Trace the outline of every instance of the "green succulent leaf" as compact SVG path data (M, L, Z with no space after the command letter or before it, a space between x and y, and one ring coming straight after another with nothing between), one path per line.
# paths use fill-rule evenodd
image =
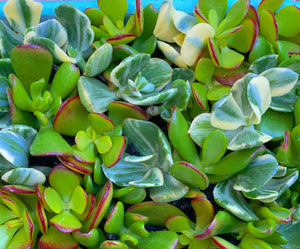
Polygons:
M67 32L68 36L68 41L70 45L80 53L84 52L89 48L92 43L94 38L94 34L90 26L90 22L87 16L70 4L61 4L55 8L55 13L59 21L65 28Z
M278 230L278 232L280 232L287 240L289 242L282 246L286 249L291 249L298 246L298 244L300 241L297 231L299 230L300 226L300 222L294 223L291 222L286 224L281 224Z
M2 175L1 179L7 182L12 185L21 185L34 186L38 183L42 184L46 181L46 177L45 176L41 171L31 168L17 168L9 171Z
M175 10L173 17L173 21L175 26L179 31L183 33L187 33L192 27L198 23L198 22L195 17L192 16L182 11Z
M278 55L276 54L269 54L271 55L266 55L261 57L257 59L253 62L252 63L249 68L249 71L253 73L258 74L262 73L267 70L276 67L278 63Z
M99 0L97 3L100 10L110 17L110 19L115 23L119 22L118 21L123 23L125 15L127 11L127 1L125 0L119 0L112 2L108 0Z
M9 244L8 249L24 247L30 248L32 246L33 242L32 238L29 238L28 234L27 233L25 228L23 227L21 227L15 234Z
M9 82L5 77L1 76L0 77L0 112L8 112L9 110L9 104L7 96L6 90L9 86Z
M124 206L122 202L118 201L116 205L115 205L105 223L104 228L107 233L121 234L120 233L123 226L124 218Z
M202 15L208 20L210 10L213 9L216 11L218 18L218 24L223 19L226 13L227 9L227 1L225 0L220 1L217 3L213 1L206 0L202 0L197 2Z
M217 204L223 207L228 210L236 216L242 220L247 221L245 222L255 221L259 220L254 211L251 207L246 201L243 197L242 194L233 189L233 184L230 180L226 180L217 184L213 191L215 200L216 200Z
M70 200L69 207L69 208L73 210L77 213L80 214L82 214L86 207L87 203L87 195L84 190L81 186L76 186Z
M172 231L157 231L155 232L151 232L148 237L141 237L141 239L139 241L139 248L142 249L156 249L161 248L170 249L174 247L178 240L178 234Z
M289 94L284 94L286 95L272 97L272 102L271 100L270 108L276 111L283 112L291 112L294 110L294 106L297 98L298 98L298 96L292 93L287 93Z
M278 198L278 193L277 191L269 190L261 188L248 192L244 192L243 194L246 198L256 200L258 200L264 203L270 203L274 201Z
M81 76L78 82L78 90L80 98L81 101L84 107L90 112L94 112L101 113L105 112L108 108L108 104L113 101L117 100L117 98L114 92L110 91L108 87L102 82L94 78L89 78L85 76Z
M30 27L37 25L38 25L39 21L40 21L40 17L43 6L42 4L38 2L34 2L33 0L13 0L15 1L10 1L6 3L3 7L3 11L9 23L15 31L20 32L18 33L24 34L25 30Z
M55 213L57 213L57 214L62 212L64 208L64 203L61 197L60 196L53 188L49 187L48 188L47 187L43 193L43 197L45 201L51 210Z
M231 178L234 184L233 188L238 191L249 192L261 187L265 185L275 174L278 168L278 163L274 156L267 154L258 157L251 162L245 169L241 171L236 175ZM259 170L260 174L256 174Z
M286 6L282 8L276 13L275 17L277 22L278 28L278 34L283 36L286 37L293 37L297 35L300 31L300 29L295 25L292 24L297 23L300 21L300 11L298 7L291 5L290 6Z

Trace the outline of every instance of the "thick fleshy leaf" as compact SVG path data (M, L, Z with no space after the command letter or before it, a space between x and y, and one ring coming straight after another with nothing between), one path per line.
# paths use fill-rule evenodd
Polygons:
M71 156L73 153L71 146L65 141L61 135L50 126L49 127L45 127L41 129L35 138L30 148L30 154L36 156L51 156L55 155L60 156Z
M175 47L165 42L161 41L157 41L157 47L159 48L166 58L177 66L182 68L186 68L187 66L179 52L177 51Z
M195 69L195 76L198 81L203 83L208 84L210 83L213 77L213 75L215 71L215 66L211 59L207 58L201 58L197 61Z
M97 8L89 7L84 10L84 14L87 15L91 22L91 25L99 27L99 26L103 24L102 19L103 19L103 15L104 15L102 11Z
M7 172L3 175L2 175L1 179L9 183L10 184L33 186L38 183L45 184L43 183L47 180L44 174L40 171L32 168L17 168Z
M217 101L226 95L230 93L230 86L226 85L217 85L208 89L207 95L207 99L211 101Z
M100 228L96 228L98 229L93 229L86 233L80 232L82 231L77 231L73 233L72 234L75 239L82 245L88 247L93 247L98 245L101 241L105 240L104 234Z
M234 50L227 47L220 47L220 66L226 69L233 69L239 67L244 60L244 56Z
M105 14L109 16L112 21L116 23L117 21L121 21L123 22L127 9L127 1L125 0L119 0L115 1L112 5L112 2L108 0L99 0L97 3L100 10L104 12Z
M83 225L83 231L89 231L94 228L98 227L101 221L108 209L113 195L113 187L112 182L108 181L107 182L97 194L96 197L96 201L95 206L91 214L84 224Z
M294 222L296 223L291 222L286 224L281 224L278 230L278 232L284 236L288 242L288 243L284 245L284 248L287 249L291 249L298 246L300 241L299 233L298 232L300 228L300 222Z
M112 60L113 47L112 49L112 47L108 42L97 49L89 58L86 65L84 75L88 76L89 77L93 77L103 72L110 64Z
M78 160L74 157L73 156L69 156L63 157L65 156L59 156L58 159L67 167L71 169L76 172L83 174L89 174L93 173L93 166L89 160L89 163L82 162ZM77 157L81 159L83 158L75 152L74 153ZM88 157L89 159L91 158L89 157ZM84 159L86 159L85 157Z
M260 156L248 164L248 165L245 169L241 171L236 175L231 178L234 184L233 188L238 191L249 192L261 187L265 185L274 175L278 168L278 163L274 156L267 154ZM260 174L256 174L259 170Z
M217 204L228 210L236 216L241 219L247 222L253 221L257 221L259 219L258 218L251 207L246 201L241 194L233 189L233 184L231 181L227 180L217 184L213 191L215 200Z
M271 43L274 43L278 38L278 29L277 22L273 13L270 11L266 9L265 9L260 12L259 11L260 22L260 26L259 31L260 29L260 34L265 38Z
M80 176L76 173L75 172L70 170L64 166L60 164L59 164L52 169L48 177L49 182L51 186L52 187L57 191L62 198L64 202L68 203L69 202L74 190L76 186L80 185Z
M185 218L187 217L177 216L170 216L166 221L166 226L168 230L173 231L180 233L189 234L193 234L194 232L191 228L189 223L189 219Z
M100 113L89 113L88 115L88 119L91 126L99 134L103 134L106 132L113 130L115 126L113 122L105 115Z
M61 65L60 66L56 72L53 79L49 90L53 98L54 99L58 97L61 97L61 99L65 99L75 88L77 86L77 82L79 78L80 74L80 72L78 68L73 64L69 62L66 62Z
M286 6L282 8L276 13L275 17L277 22L278 28L278 34L287 37L292 37L297 35L300 31L299 27L293 24L300 22L300 10L297 6L289 5L291 6Z
M44 235L47 232L48 228L48 222L44 207L42 206L41 202L38 201L36 207L35 212L37 219L37 223L40 230Z
M80 100L78 96L75 96L65 101L60 107L54 119L53 126L56 131L64 135L75 136L77 132L81 130L86 130L88 126L89 128L89 123L87 119L88 113L84 107L82 105ZM69 124L73 124L70 127Z
M258 200L264 203L270 203L274 201L278 198L278 192L272 190L268 190L261 188L248 192L244 192L243 194L246 198L254 200Z
M183 59L183 60L186 64L191 66L195 65L196 62L203 49L204 49L207 43L207 39L211 37L214 37L215 33L215 32L212 26L206 23L200 23L195 25L187 32L187 33L181 48L181 55Z
M195 17L192 16L182 11L175 10L173 17L173 21L175 26L179 31L183 33L187 33L192 27L198 23Z
M10 74L14 73L13 69L11 65L10 59L8 58L1 58L0 61L0 75L6 77L4 78L8 78ZM0 51L0 56L1 54L1 49ZM17 45L19 45L18 43Z
M224 239L220 237L214 236L212 236L211 239L214 244L219 248L230 249L237 249L240 247L238 247Z
M217 28L220 30L224 31L228 29L236 26L242 21L244 17L247 13L250 5L250 1L248 0L239 0L235 2L228 11L224 20L221 22L219 27Z
M50 226L47 233L43 235L42 236L39 240L38 245L40 249L46 249L50 247L53 249L77 249L79 245L79 243L74 239L72 235L68 233L64 233L52 226Z
M164 203L158 202L149 201L147 202L143 202L132 206L128 208L127 212L133 213L135 214L139 214L149 218L149 220L146 224L153 225L164 227L166 221L168 217L175 216L180 216L187 217L186 214L177 207L168 203Z
M196 225L195 229L197 230L202 228L208 225L213 219L215 212L214 213L214 208L212 204L208 199L204 198L196 198L198 199L193 199L191 202L191 204L195 212L196 216Z
M292 90L296 83L298 79L298 74L289 69L285 68L273 68L267 70L260 74L263 76L267 78L270 84L272 98L274 96L281 96L286 94Z
M92 43L94 38L94 34L90 26L90 22L87 16L70 4L65 3L60 5L55 8L55 13L59 21L66 29L68 36L68 41L71 46L79 52L83 52L89 48Z
M69 208L75 211L76 213L81 214L82 214L86 207L87 203L87 199L88 197L83 188L79 186L76 186L72 195L71 200L70 198Z
M122 123L126 118L131 118L141 120L147 120L147 114L144 110L137 106L133 105L123 102L110 102L108 105L108 115L111 120L116 124Z
M156 247L159 248L171 249L176 247L178 240L178 234L172 231L157 231L155 232L151 232L148 237L141 237L139 240L139 248L142 249L152 249Z
M9 244L7 248L7 249L20 248L31 248L32 244L33 244L33 240L30 238L28 238L28 236L24 227L21 227L15 234Z
M198 3L199 8L204 17L208 20L210 10L213 9L216 11L218 18L218 23L223 19L226 13L227 9L227 1L225 0L220 1L217 3L213 1L205 0L199 0Z
M259 12L264 9L267 9L271 11L271 12L275 12L279 9L282 4L283 4L284 0L262 0L259 4L257 8Z
M11 131L5 131L1 130L0 133L0 155L6 160L14 167L28 167L28 149L24 138L20 135ZM8 171L7 170L4 165L4 171Z
M201 189L206 189L208 186L208 179L204 172L200 171L200 170L191 164L186 162L177 162L171 166L171 174L179 181L185 184L186 184L199 187Z
M255 236L259 238L263 238L268 237L274 233L276 229L276 223L273 219L269 218L268 219L257 221L259 222L252 222L248 223L247 228L250 233Z
M64 203L61 197L60 196L53 188L49 187L48 188L47 187L43 193L43 196L47 204L52 211L56 213L60 213L63 211L64 207Z
M273 219L276 223L289 223L292 219L292 214L291 210L288 209L283 207L278 206L275 206L271 207L261 207L258 211L258 212L261 216L265 218L269 218Z
M199 106L204 110L206 110L208 104L206 96L207 94L207 87L200 83L195 82L193 83L192 84L192 89L194 97Z
M1 42L0 53L2 58L8 58L10 57L10 53L11 51L14 47L23 43L23 37L19 34L16 33L12 30L1 20L0 23L0 34Z
M260 35L257 38L255 43L254 44L252 49L249 54L248 61L251 63L257 59L266 55L273 54L274 54L273 47L272 43L267 40L267 39Z
M116 205L114 206L107 219L104 225L105 232L109 233L120 234L123 225L124 219L124 206L122 202L118 201Z
M21 0L14 0L6 3L3 7L3 11L8 21L15 31L19 32L19 33L23 34L27 28L37 25L39 24L41 12L43 7L41 3L30 0L23 1Z
M38 37L44 37L49 39L56 43L59 47L63 47L66 44L67 40L67 34L65 30L61 24L55 19L49 19L37 25L33 31L29 31L25 36L24 39L24 43L27 43L27 40L33 36Z
M149 189L149 193L150 197L153 201L162 202L169 202L181 199L188 191L189 187L176 180L172 175L164 173L163 176L164 181L163 185L158 187L152 188Z
M247 18L240 24L242 28L227 39L227 43L229 47L233 48L242 53L245 53L252 49L253 46L258 34L258 28L259 28L256 22L251 18Z
M57 215L50 219L50 222L54 227L62 232L67 233L69 233L77 231L82 227L81 223L76 216L67 211L65 211Z
M172 113L171 120L168 131L169 138L172 144L178 152L184 159L185 160L194 165L197 167L201 167L201 164L196 147L193 141L189 135L188 132L188 125L184 117L178 108L174 108L173 112Z
M48 50L43 47L36 45L30 44L25 45L19 45L13 48L10 55L11 61L12 66L17 76L20 80L29 94L30 90L30 84L43 78L44 78L47 84L51 73L53 61L52 55Z
M114 92L110 91L106 84L94 78L89 78L85 76L81 76L78 82L78 90L80 98L81 101L84 107L90 112L94 112L101 113L105 112L108 108L108 104L113 101L117 100L117 98Z
M270 107L273 110L281 112L292 112L294 109L295 103L298 96L292 93L287 93L289 94L284 94L286 95L272 97L272 99Z
M126 145L126 141L125 137L120 135L116 135L111 137L111 149L103 154L101 154L101 158L104 166L108 168L112 167L120 161L123 154L125 150Z

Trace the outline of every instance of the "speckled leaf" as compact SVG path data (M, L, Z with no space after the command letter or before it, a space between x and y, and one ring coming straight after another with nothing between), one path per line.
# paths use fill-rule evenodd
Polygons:
M99 47L89 58L86 65L84 75L88 76L89 77L93 77L103 72L110 64L112 60L112 56L113 50L112 46L108 43L106 43Z
M0 44L1 42L0 51L1 57L5 58L9 58L11 50L17 45L19 45L23 43L23 39L21 35L16 33L9 28L1 19L0 21L0 37L1 39Z
M231 181L227 180L221 182L217 184L213 191L214 197L218 205L228 210L236 216L241 219L247 222L253 221L257 221L259 219L254 212L254 211L251 207L246 201L241 194L233 189L233 184Z
M286 94L292 90L296 84L296 83L298 79L298 74L289 69L285 68L273 68L267 70L260 74L263 76L267 78L270 84L272 98L274 96L281 96Z
M43 183L47 180L44 174L40 171L32 168L17 168L7 172L3 175L2 175L1 179L9 183L10 184L15 185L13 184L22 185L33 186L38 183L45 184Z
M19 32L19 33L23 34L27 28L37 25L38 25L39 21L40 21L40 17L43 6L41 3L30 0L14 0L6 3L3 7L3 11L8 21L15 31Z
M267 154L259 157L252 161L245 169L241 171L236 175L231 178L234 184L233 188L238 191L249 192L261 187L269 181L274 175L278 168L278 163L274 156ZM261 173L257 174L258 170Z
M94 34L90 26L90 22L87 16L70 4L66 3L60 5L55 8L55 13L59 21L66 29L68 36L68 41L71 46L79 52L83 52L89 48L92 43L94 38Z
M28 165L28 150L25 139L20 135L11 131L5 131L1 130L0 133L0 155L16 167L27 167Z
M89 78L85 76L81 76L78 82L78 90L80 98L81 101L84 107L90 112L94 112L101 113L105 112L108 108L108 104L113 101L117 100L117 98L114 92L110 91L106 84L94 78Z

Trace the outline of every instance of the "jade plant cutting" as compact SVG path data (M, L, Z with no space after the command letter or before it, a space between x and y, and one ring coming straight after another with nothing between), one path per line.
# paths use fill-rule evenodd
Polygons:
M299 3L292 5L282 0L263 0L252 6L252 0L197 0L191 14L175 8L176 1L164 1L158 9L139 0L133 1L133 12L128 13L131 2L124 0L98 0L95 7L86 6L84 11L69 3L59 4L47 20L42 15L43 4L31 0L9 0L3 5L4 18L0 23L0 247L5 249L26 248L56 249L65 248L136 249L267 248L298 248L300 223L300 183L299 179L300 147L300 105L299 76L300 72L299 27L295 25L300 19Z

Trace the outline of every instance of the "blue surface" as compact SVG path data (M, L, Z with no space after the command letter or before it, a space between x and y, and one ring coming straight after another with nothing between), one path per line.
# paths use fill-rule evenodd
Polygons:
M89 7L93 7L97 8L97 0L85 0L81 1L41 1L43 5L42 15L47 15L45 16L54 15L54 10L56 6L65 2L70 3L82 11L86 8ZM173 0L174 7L178 10L181 10L185 12L192 13L193 11L194 5L198 3L198 0ZM142 2L143 6L144 6L149 3L153 4L155 8L159 8L161 4L164 0L142 0ZM128 0L128 13L132 13L135 9L135 1L133 0ZM300 2L296 2L291 0L285 0L284 4L281 6L291 5L295 5L300 8ZM1 17L5 16L2 9L5 3L6 2L0 2L0 17ZM259 2L261 1L258 0L250 0L251 4L255 7L257 7ZM236 0L229 0L228 2L230 7Z

